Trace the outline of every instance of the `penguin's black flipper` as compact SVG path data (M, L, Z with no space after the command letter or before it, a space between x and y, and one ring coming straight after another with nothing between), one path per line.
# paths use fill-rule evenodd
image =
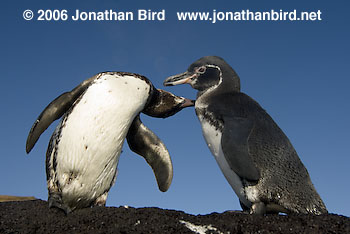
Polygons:
M26 152L29 153L34 146L37 141L42 133L47 129L52 122L60 118L72 105L78 98L87 88L92 82L96 77L101 75L101 73L86 80L81 83L70 92L66 92L61 95L54 100L47 106L34 123L31 129L27 138L26 145Z
M254 128L254 122L248 118L227 116L223 116L224 122L224 127L221 140L222 149L225 157L229 165L234 172L240 177L250 181L257 181L260 177L260 173L258 169L255 165L249 153L248 142L250 134Z
M155 175L158 184L159 190L163 192L167 191L171 184L173 176L173 169L171 159L169 153L164 144L156 135L141 122L139 114L137 115L129 129L126 139L131 150L136 153L145 158L147 162L151 167Z

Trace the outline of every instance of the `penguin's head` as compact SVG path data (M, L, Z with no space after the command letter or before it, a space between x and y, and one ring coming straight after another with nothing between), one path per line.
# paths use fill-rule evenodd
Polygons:
M216 56L207 56L199 59L193 63L189 66L186 72L169 77L162 83L166 86L171 86L181 84L189 84L195 89L200 91L204 91L214 86L216 86L222 83L228 88L238 92L240 91L240 80L238 76L234 70L221 58Z
M155 117L162 118L166 118L175 114L180 111L184 108L192 106L194 106L195 101L183 97L177 96L171 93L164 90L154 88L151 96L148 102L142 112L150 116Z

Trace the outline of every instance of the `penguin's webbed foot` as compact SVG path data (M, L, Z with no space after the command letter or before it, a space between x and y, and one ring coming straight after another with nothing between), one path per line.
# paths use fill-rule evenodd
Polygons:
M63 203L61 195L54 193L56 194L50 194L48 199L49 207L50 208L58 208L58 209L63 211L67 216L68 214L68 213L72 212L71 208L70 208L66 205Z
M262 215L266 214L266 207L265 203L261 202L256 202L258 203L253 203L251 208L250 209L250 214L255 214Z
M101 195L94 201L93 206L104 206L106 205L107 195L108 197L108 192L106 192Z
M257 203L253 203L250 209L250 214L256 214L260 215L271 214L275 214L283 213L287 214L290 213L287 209L278 204L274 203L269 203L259 202L255 202Z

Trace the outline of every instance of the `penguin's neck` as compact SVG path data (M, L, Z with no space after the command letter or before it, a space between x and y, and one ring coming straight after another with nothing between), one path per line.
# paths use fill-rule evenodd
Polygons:
M207 105L203 105L201 104L207 103L208 98L214 96L218 94L227 93L240 93L239 88L238 88L231 83L233 82L227 82L223 81L205 90L201 91L200 90L197 94L196 104L196 108L206 108ZM197 105L197 103L199 104L201 105Z
M198 92L197 95L195 106L196 109L203 109L207 108L208 104L206 103L208 103L207 99L212 95L214 95L217 91L217 87L218 89L220 85L215 85L217 86L213 86L205 90L201 91Z

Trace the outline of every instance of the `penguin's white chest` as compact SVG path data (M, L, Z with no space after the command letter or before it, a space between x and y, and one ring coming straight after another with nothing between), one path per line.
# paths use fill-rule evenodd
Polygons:
M198 116L201 123L203 135L208 146L210 150L217 162L222 172L229 183L239 198L241 202L243 202L246 206L250 207L251 203L247 200L241 179L239 177L230 167L225 157L222 149L221 142L222 132L212 125L202 116Z
M144 107L148 97L150 88L146 82L140 79L128 76L105 74L95 81L86 91L81 98L74 104L70 114L64 117L62 123L60 137L56 147L56 169L57 179L62 191L62 197L69 202L77 202L84 198L87 202L92 201L105 192L108 191L112 184L116 174L116 169L123 143L129 128L134 118Z

